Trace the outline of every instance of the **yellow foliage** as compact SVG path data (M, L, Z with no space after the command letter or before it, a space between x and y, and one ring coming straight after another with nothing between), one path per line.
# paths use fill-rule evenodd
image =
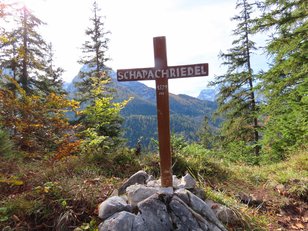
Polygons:
M7 79L16 86L16 92L5 89L0 89L0 123L4 128L8 130L14 140L20 149L27 151L55 149L58 144L61 143L67 133L72 133L73 128L68 122L64 114L69 110L74 110L79 107L78 102L66 99L64 95L57 95L52 93L43 98L38 95L27 95L25 91L21 88L17 82L10 78Z

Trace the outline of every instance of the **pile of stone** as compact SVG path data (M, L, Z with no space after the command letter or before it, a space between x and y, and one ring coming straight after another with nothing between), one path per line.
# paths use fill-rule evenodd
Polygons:
M233 212L222 206L212 206L211 202L204 202L204 191L196 189L196 181L188 173L180 179L173 177L173 187L165 188L160 188L160 180L156 180L143 171L139 171L131 177L109 198L99 205L99 217L104 220L99 226L99 231L165 231L176 230L180 231L195 230L225 231L226 229L222 223L226 223L226 221L230 216L225 216L227 212Z

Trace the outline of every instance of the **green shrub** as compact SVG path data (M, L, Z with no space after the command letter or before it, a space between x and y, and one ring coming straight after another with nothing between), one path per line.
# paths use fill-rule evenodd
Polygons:
M4 156L4 157L8 157L12 155L13 151L13 143L10 139L6 132L0 128L0 154Z
M224 159L225 160L230 161L234 163L245 163L251 165L258 165L260 161L260 157L255 155L254 152L254 146L250 146L248 145L243 141L235 141L237 142L232 142L225 144L221 151L217 151L216 156Z
M188 172L197 178L201 177L202 178L207 178L208 180L215 181L219 179L226 179L228 176L228 172L219 161L218 159L213 158L213 153L205 148L199 144L194 143L188 145L183 148L180 152L173 155L173 174L180 176ZM203 179L198 179L201 180Z

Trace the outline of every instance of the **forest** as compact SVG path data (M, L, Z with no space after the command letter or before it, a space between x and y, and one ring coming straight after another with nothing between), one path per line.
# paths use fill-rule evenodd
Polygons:
M122 134L132 135L135 121L140 120L146 124L139 128L140 139L147 139L148 123L152 126L156 118L152 115L132 116L128 122L121 113L133 99L128 96L124 99L112 83L111 75L112 67L107 67L110 30L106 30L104 17L97 1L92 1L92 15L85 30L87 38L81 46L79 64L83 67L78 74L80 80L75 83L76 93L72 96L64 89L63 69L55 65L53 46L39 31L46 24L24 5L5 0L0 0L0 214L0 229L7 230L98 230L97 204L107 199L122 181L141 169L159 178L159 161L157 139L148 140L151 144L151 149L144 147L138 150L128 145L129 139ZM215 112L205 116L199 127L187 114L187 119L173 115L173 124L178 124L184 129L190 125L198 128L198 132L188 131L190 139L175 131L171 138L173 166L172 170L174 175L180 176L188 172L195 178L208 199L216 201L231 208L239 219L224 224L228 230L308 230L308 160L307 149L308 127L308 3L304 0L262 0L258 1L238 0L233 2L237 12L231 20L236 23L232 31L233 39L231 48L217 54L227 72L218 76L209 84L218 90ZM269 69L257 72L251 61L253 53L262 50L266 54ZM259 34L266 35L265 47L259 47L252 39ZM130 124L130 130L124 131L124 123Z

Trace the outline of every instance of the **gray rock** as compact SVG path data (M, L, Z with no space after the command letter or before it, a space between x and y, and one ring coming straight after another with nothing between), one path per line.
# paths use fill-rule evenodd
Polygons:
M195 195L201 199L204 200L206 199L205 192L205 191L199 188L196 188L189 190L190 191Z
M127 180L126 180L123 184L118 190L118 194L121 195L125 193L127 187L128 187L135 184L146 184L146 182L149 177L149 175L144 171L139 171L133 175Z
M177 178L176 175L173 175L173 187L177 189L177 187L178 189L181 182L180 179Z
M180 231L195 230L197 231L208 230L208 226L206 220L201 217L201 216L197 214L184 203L179 197L175 196L174 196L171 201L169 205L171 212L171 216L173 224L174 230Z
M155 187L159 188L161 185L161 181L159 180L151 180L147 182L147 186L150 187Z
M173 187L160 187L159 190L159 194L168 195L168 196L172 196L174 192Z
M219 228L218 230L220 230L227 231L223 225L221 223L216 216L216 215L208 205L202 200L198 197L194 195L194 194L187 190L177 190L176 193L184 202L196 212L203 216L207 221L211 222L211 223ZM215 229L213 227L209 227L209 230Z
M155 180L154 176L153 175L149 175L148 180L147 178L146 183L148 183L150 181Z
M190 201L189 194L187 192L189 191L183 188L179 188L181 189L177 189L175 192L175 196L176 195L183 201L188 205L189 205Z
M137 214L139 215L136 215L133 225L133 227L132 231L143 231L147 230L147 226L144 220L141 215L142 214Z
M112 196L114 197L111 197L106 200L99 205L99 217L102 219L106 219L111 216L118 212L123 211L131 211L131 206L127 204L125 200L123 198L116 196Z
M128 201L132 206L136 206L139 202L151 196L159 191L158 188L149 187L143 186L145 185L135 184L137 185L132 185L126 188L127 195L128 197Z
M146 230L149 231L168 231L172 230L172 224L171 219L168 213L166 204L169 199L171 199L167 196L162 194L155 194L143 201L138 203L138 207L140 212L139 216L144 220L146 226Z
M196 187L196 182L194 178L188 173L186 175L181 178L181 181L179 185L178 184L178 188L181 188L192 189Z
M213 210L217 217L222 223L227 224L236 225L242 222L241 221L241 220L237 213L231 209L225 206L218 203L216 203L210 200L207 200L206 202L211 208Z
M133 226L135 219L136 215L125 211L124 211L117 213L110 217L98 226L99 231L131 231L133 230Z

